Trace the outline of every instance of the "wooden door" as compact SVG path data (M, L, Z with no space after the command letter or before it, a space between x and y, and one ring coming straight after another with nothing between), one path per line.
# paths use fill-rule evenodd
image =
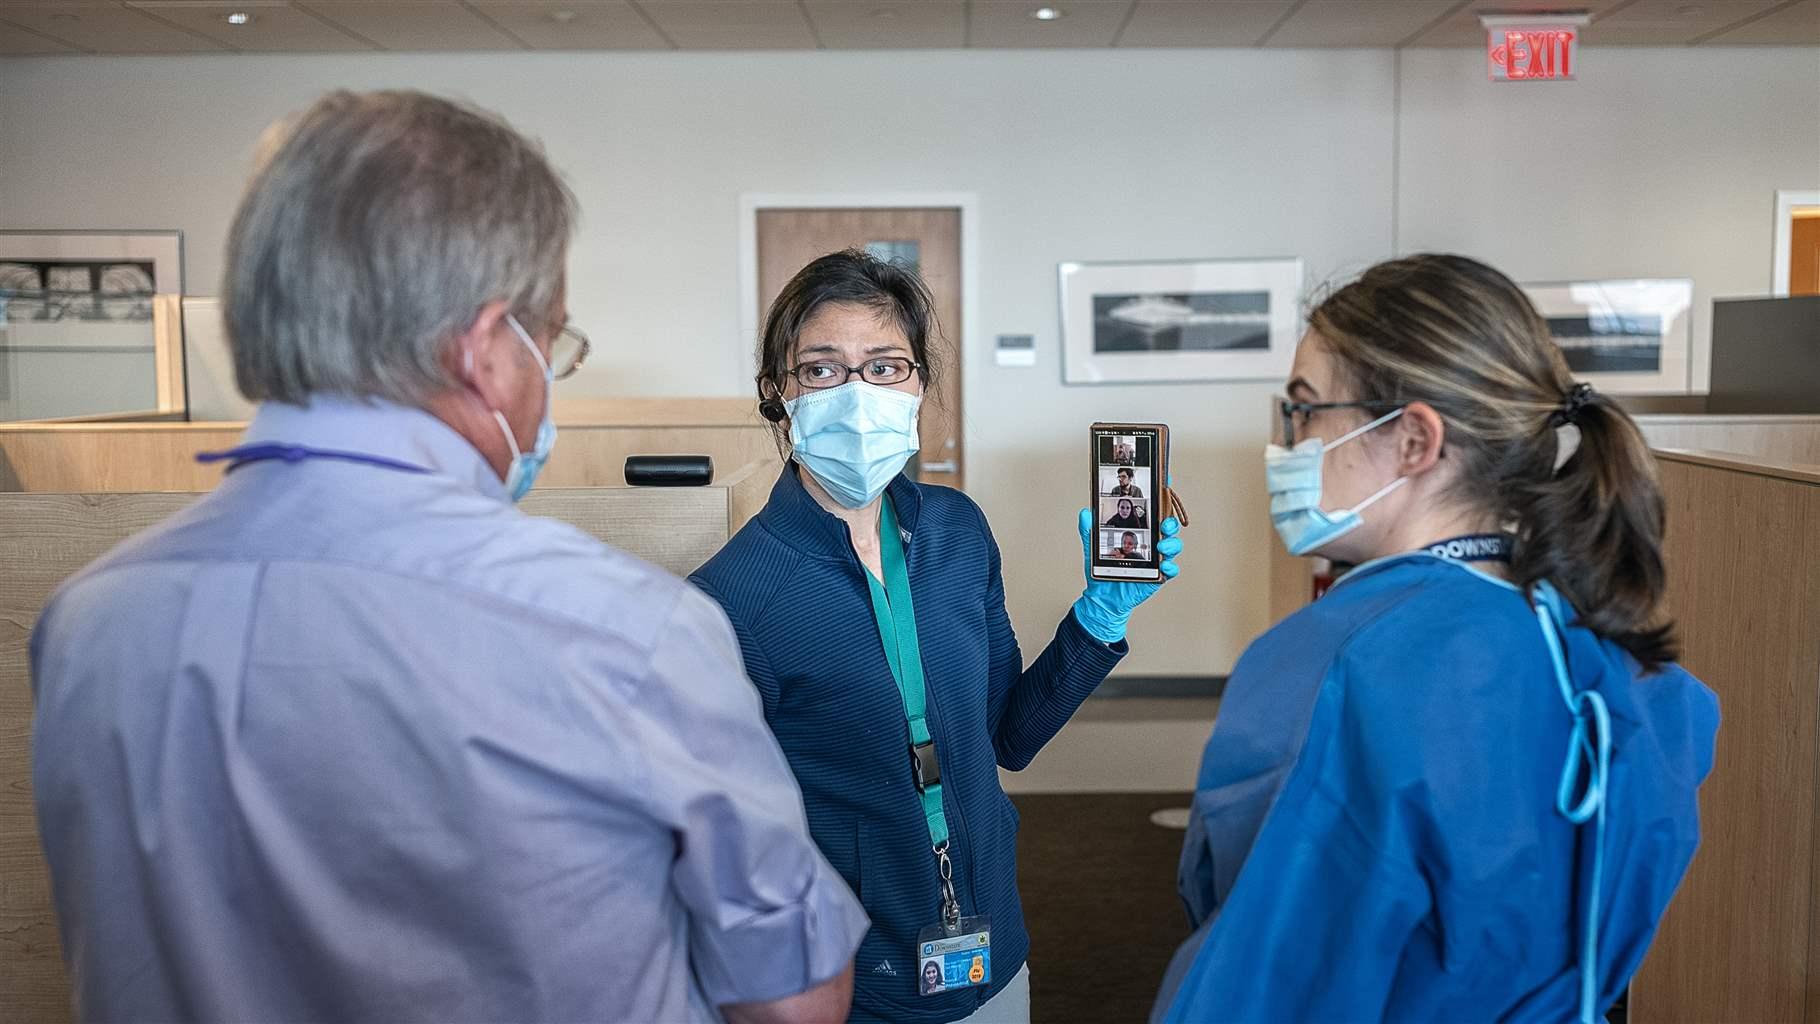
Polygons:
M1792 219L1790 238L1790 254L1788 292L1789 296L1820 295L1820 208L1797 209Z
M761 327L772 300L801 268L819 256L850 247L864 249L881 258L900 261L918 271L932 292L939 330L929 343L937 371L935 388L924 400L920 421L920 451L914 467L919 481L961 488L964 483L961 390L962 377L960 211L956 208L897 208L817 209L765 209L757 211L758 321Z

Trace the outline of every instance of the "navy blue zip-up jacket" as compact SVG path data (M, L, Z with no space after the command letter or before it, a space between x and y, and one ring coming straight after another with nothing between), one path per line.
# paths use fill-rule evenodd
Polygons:
M992 983L924 998L918 994L916 943L919 930L940 920L938 867L912 775L906 714L884 652L866 580L844 522L822 509L804 489L793 463L785 468L764 509L690 579L721 604L735 627L749 675L760 692L765 715L801 786L812 836L861 901L873 923L856 956L852 1020L944 1024L972 1014L1019 971L1029 950L1015 874L1016 811L999 784L997 768L1023 769L1124 655L1127 644L1103 645L1067 614L1045 651L1025 670L1005 606L999 551L981 510L961 492L897 477L887 488L903 534L928 696L928 720L938 753L956 889L963 915L989 914L993 922Z

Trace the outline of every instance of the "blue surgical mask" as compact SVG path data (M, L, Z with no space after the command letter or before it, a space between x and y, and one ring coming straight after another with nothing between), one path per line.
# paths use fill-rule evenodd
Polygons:
M1355 430L1328 444L1317 438L1308 438L1289 450L1273 443L1266 448L1267 489L1271 500L1271 516L1274 527L1292 555L1309 555L1362 525L1361 512L1407 482L1408 477L1399 477L1351 509L1328 512L1321 508L1323 454L1399 417L1404 410L1398 409Z
M548 458L555 444L557 433L553 418L553 370L535 343L516 318L508 314L506 318L508 324L530 350L543 372L545 384L545 407L531 452L521 452L509 423L497 409L493 414L505 437L512 457L504 483L511 501L517 502L529 491Z
M922 396L860 381L853 381L834 388L809 391L784 404L790 420L790 434L794 459L809 471L836 502L848 509L860 509L875 501L920 447L916 424Z

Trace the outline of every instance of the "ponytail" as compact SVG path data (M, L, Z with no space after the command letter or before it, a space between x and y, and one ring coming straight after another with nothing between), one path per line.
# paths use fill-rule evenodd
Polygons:
M1446 455L1457 465L1459 494L1516 529L1512 575L1526 590L1548 580L1570 601L1585 626L1624 647L1648 672L1676 659L1674 627L1662 614L1665 573L1661 550L1666 516L1652 456L1634 421L1612 400L1573 380L1564 356L1523 291L1506 276L1483 263L1456 255L1421 254L1378 264L1316 305L1309 318L1311 328L1326 341L1360 395L1384 402L1430 404L1446 423ZM1579 446L1558 469L1559 432L1568 425L1579 429Z
M1526 589L1545 579L1563 592L1587 627L1625 648L1646 671L1654 671L1679 656L1673 624L1660 614L1666 574L1661 551L1666 516L1652 454L1634 421L1612 401L1581 384L1570 393L1560 414L1551 417L1544 428L1552 433L1557 425L1573 425L1580 433L1578 447L1553 476L1541 480L1510 480L1505 502L1520 530L1511 567L1515 580Z

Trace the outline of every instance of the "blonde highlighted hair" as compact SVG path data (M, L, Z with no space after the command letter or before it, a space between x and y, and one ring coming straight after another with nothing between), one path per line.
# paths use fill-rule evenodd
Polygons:
M1506 276L1485 264L1457 255L1423 254L1381 263L1316 305L1309 325L1326 341L1359 398L1404 404L1421 401L1434 408L1446 425L1444 456L1457 465L1460 499L1494 512L1518 533L1512 566L1514 580L1526 588L1547 579L1570 600L1585 625L1625 648L1650 671L1677 657L1673 624L1663 615L1665 513L1652 456L1634 420L1610 399L1575 383L1563 355L1524 292ZM1559 427L1571 423L1580 431L1579 445L1558 470Z

